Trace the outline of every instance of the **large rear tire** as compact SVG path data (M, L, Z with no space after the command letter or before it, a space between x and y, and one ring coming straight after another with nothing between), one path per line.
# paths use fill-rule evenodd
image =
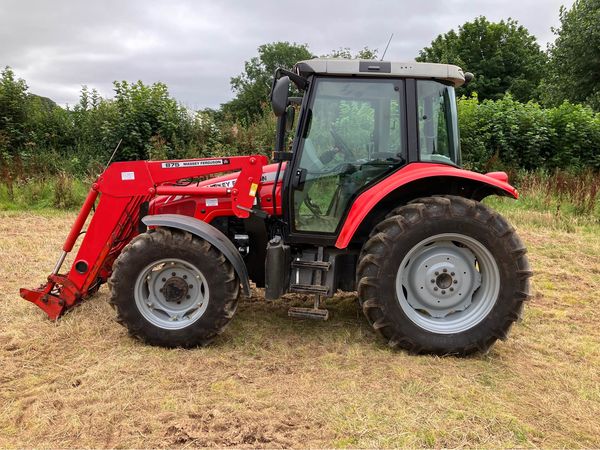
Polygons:
M113 272L109 282L111 293L110 303L117 311L117 321L128 329L129 334L149 344L170 347L194 347L208 344L223 331L234 315L239 298L240 282L232 266L220 251L207 242L189 233L170 229L160 228L136 237L125 247L113 266Z
M415 353L467 355L476 352L487 352L497 339L506 339L511 325L520 317L524 302L529 296L529 279L531 273L524 246L514 230L502 216L478 202L455 196L420 198L407 205L396 209L376 227L362 249L357 270L359 300L365 315L375 330L394 348L403 348Z

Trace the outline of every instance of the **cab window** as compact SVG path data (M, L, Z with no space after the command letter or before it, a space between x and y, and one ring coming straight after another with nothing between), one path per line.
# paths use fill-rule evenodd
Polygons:
M403 121L404 102L403 97L404 88L402 80L352 79L317 79L310 111L310 125L300 144L300 161L295 174L298 178L293 192L294 226L297 231L334 233L353 196L374 180L393 170L406 161L405 151Z

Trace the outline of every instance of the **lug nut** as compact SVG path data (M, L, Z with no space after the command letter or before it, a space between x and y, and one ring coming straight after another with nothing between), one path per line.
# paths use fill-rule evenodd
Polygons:
M452 287L449 288L450 291L454 291L454 288Z
M451 272L451 276L454 276L455 274L455 272Z
M444 290L442 290L441 293L444 294L447 292Z
M183 279L187 279L187 275L183 275Z
M434 291L438 291L438 288L436 287L434 287Z
M171 274L173 277L176 276L176 272L172 272L172 274Z
M433 279L431 279L431 283L435 283L435 280Z
M445 274L447 271L447 269L444 268L443 271Z
M192 296L188 295L187 294L186 299L190 299L191 297Z
M439 272L437 271L436 270L435 275L439 275Z
M190 288L193 288L193 285L191 284L190 283L188 287Z
M166 282L166 278L162 278L162 282Z
M454 280L453 283L456 284L459 282L456 280Z

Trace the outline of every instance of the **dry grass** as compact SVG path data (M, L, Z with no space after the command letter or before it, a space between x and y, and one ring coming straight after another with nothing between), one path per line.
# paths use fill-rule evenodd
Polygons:
M107 304L107 288L57 323L48 322L40 311L17 296L19 286L35 286L47 275L74 216L70 213L2 213L0 218L0 447L161 447L165 446L336 447L479 447L532 446L555 447L600 447L600 436L600 226L575 227L575 232L529 224L521 211L514 219L530 249L530 258L535 271L534 295L522 323L515 327L508 342L498 343L488 356L465 359L412 356L387 350L374 336L356 306L354 294L339 295L329 305L335 317L328 324L288 320L286 300L268 303L256 297L243 302L230 328L212 347L188 351L147 347L127 337L124 329L113 321L114 314Z

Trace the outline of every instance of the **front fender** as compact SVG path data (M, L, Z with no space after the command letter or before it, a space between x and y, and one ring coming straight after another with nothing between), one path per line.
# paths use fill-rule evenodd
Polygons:
M410 183L431 180L431 190L427 195L444 194L451 193L444 189L436 187L435 182L448 179L456 182L484 188L498 195L508 196L518 198L518 190L506 182L507 178L504 173L499 172L486 175L443 164L421 163L412 163L394 173L360 194L354 201L338 236L335 246L340 249L346 248L357 230L363 221L369 214L382 200L402 187L407 187L410 194ZM415 198L421 195L417 194L411 197Z
M203 221L187 216L176 214L160 214L158 215L146 216L142 218L142 222L147 226L152 227L165 227L178 229L189 232L205 240L222 252L225 257L232 265L241 282L244 294L249 297L250 293L249 276L243 259L236 247L222 232L213 226Z

